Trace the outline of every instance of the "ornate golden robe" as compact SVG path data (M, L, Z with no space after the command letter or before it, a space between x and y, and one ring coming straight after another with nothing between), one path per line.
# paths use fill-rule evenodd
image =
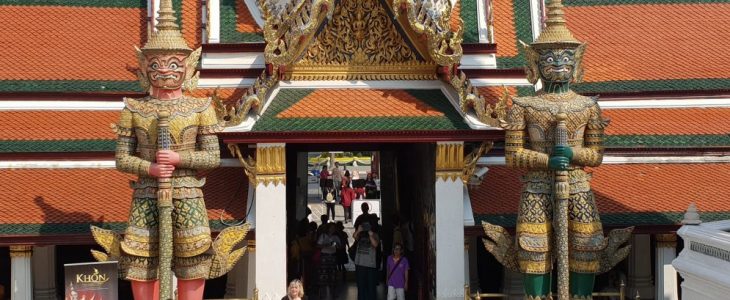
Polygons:
M193 279L206 278L208 271L201 262L210 259L211 254L206 254L211 245L211 239L207 213L201 189L206 180L195 177L198 170L216 168L220 163L218 138L215 134L220 128L214 109L209 98L204 99L185 97L175 100L163 101L149 97L138 99L125 99L125 105L116 129L118 136L116 151L116 166L118 170L138 175L138 180L130 183L134 191L128 225L121 245L123 265L128 265L125 279L144 281L157 279L158 244L157 178L149 176L149 167L155 159L157 149L157 111L161 108L166 108L170 112L169 129L172 142L170 149L180 153L180 163L173 172L172 182L173 192L173 264L176 276L181 279Z
M600 252L606 245L599 216L589 182L591 175L582 170L584 166L594 167L601 164L603 153L603 132L609 121L602 119L600 108L594 99L578 95L572 92L561 94L540 94L534 97L525 97L515 98L502 127L506 129L505 154L507 165L514 168L525 168L529 170L523 178L524 187L522 191L517 220L516 240L518 251L517 260L521 273L542 274L552 271L553 217L553 171L548 169L548 160L554 146L555 117L561 107L567 115L568 142L574 153L568 173L570 186L569 211L569 237L571 242L570 263L570 271L582 273L597 273L599 266Z

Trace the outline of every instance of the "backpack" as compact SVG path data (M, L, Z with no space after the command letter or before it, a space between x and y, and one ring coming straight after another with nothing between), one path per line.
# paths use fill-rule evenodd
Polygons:
M325 203L329 203L330 204L335 203L334 195L332 191L328 191L325 198Z

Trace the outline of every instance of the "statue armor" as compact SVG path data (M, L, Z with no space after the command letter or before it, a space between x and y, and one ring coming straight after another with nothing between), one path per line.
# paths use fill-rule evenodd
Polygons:
M517 223L518 259L519 268L522 273L541 274L551 272L552 266L550 239L552 235L553 210L551 197L553 184L552 173L548 168L548 159L553 149L555 116L560 109L567 113L568 142L575 153L568 171L570 184L570 205L569 226L570 238L572 242L570 271L584 273L594 273L598 271L600 252L606 245L598 213L589 183L590 175L583 170L583 166L595 167L601 164L603 151L602 143L604 128L609 122L601 118L601 113L595 99L568 92L567 95L543 94L533 97L515 98L506 120L502 125L506 129L505 154L508 166L515 168L525 168L530 169L523 178L524 187L521 195ZM525 140L530 144L525 147Z
M210 105L211 100L186 97L176 100L162 101L149 97L139 99L125 99L125 106L116 130L119 137L116 152L117 168L121 171L139 175L139 179L131 184L134 191L128 226L120 248L123 252L134 257L130 262L127 279L144 281L156 278L157 269L154 258L158 256L157 191L157 179L149 176L147 171L154 160L157 149L157 110L164 107L170 111L170 135L172 139L171 149L180 154L181 165L173 171L173 212L174 258L173 263L176 276L182 279L194 279L207 277L207 271L196 266L210 247L211 239L207 213L203 199L202 187L206 180L195 178L198 170L216 168L219 164L219 149L218 140L215 134L219 129L214 107Z

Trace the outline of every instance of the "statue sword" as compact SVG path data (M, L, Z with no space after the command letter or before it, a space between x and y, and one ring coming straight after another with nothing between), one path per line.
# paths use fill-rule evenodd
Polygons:
M159 300L172 300L172 271L171 267L173 251L172 222L171 214L173 205L172 198L172 177L164 178L159 176L157 196L159 240L159 265L158 276L160 283ZM170 150L171 138L169 130L169 121L170 113L166 110L162 110L158 112L158 150Z
M554 187L553 191L554 201L554 210L553 219L556 224L557 255L558 269L558 300L569 300L569 240L568 236L569 182L568 170L555 170L553 177ZM568 135L566 122L567 116L561 108L556 116L557 123L554 133L554 146L568 146Z

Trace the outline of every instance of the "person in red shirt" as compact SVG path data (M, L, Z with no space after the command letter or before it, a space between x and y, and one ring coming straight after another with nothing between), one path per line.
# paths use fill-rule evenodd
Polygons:
M345 176L342 181L341 199L341 203L343 207L344 211L345 219L345 223L353 221L352 220L351 205L356 196L355 191L351 188L349 183L350 179L349 177Z
M330 176L330 174L328 170L326 165L323 165L321 171L319 175L320 177L319 182L322 194L322 198L323 202L326 198L327 189L326 191L327 184L327 180Z

